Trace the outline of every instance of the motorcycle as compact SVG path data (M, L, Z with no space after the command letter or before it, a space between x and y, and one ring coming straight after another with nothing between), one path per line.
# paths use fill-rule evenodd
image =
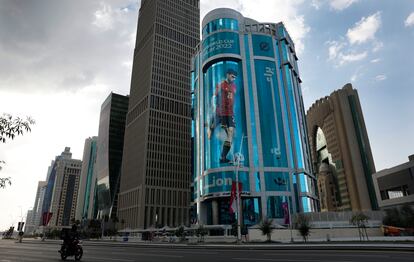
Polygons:
M69 246L67 243L63 243L61 244L61 248L58 252L60 253L62 261L63 260L67 260L65 259L69 256L75 256L75 260L78 261L82 258L83 253L83 249L79 241L80 240L74 240Z

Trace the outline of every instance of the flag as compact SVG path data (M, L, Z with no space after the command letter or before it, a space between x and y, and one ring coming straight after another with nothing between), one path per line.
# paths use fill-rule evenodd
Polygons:
M282 208L284 213L284 224L290 224L289 209L288 211L289 207L289 206L287 202L283 202L282 204Z
M237 193L236 182L232 182L231 194L230 203L230 209L229 207L230 213L235 213L237 209L237 202L236 195ZM240 182L238 183L239 189L239 196L237 197L240 197L242 190L242 183Z
M42 216L42 225L45 226L48 224L51 218L53 213L49 212L44 212Z

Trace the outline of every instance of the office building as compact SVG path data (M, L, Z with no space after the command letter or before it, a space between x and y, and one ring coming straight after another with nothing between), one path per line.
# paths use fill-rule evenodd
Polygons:
M97 145L97 137L90 137L85 140L83 153L81 173L79 182L79 186L76 209L76 220L94 219L94 214L95 188L97 181L95 163L96 165Z
M57 227L70 226L75 218L77 199L82 162L81 160L72 159L72 154L69 147L65 147L65 149L60 156L56 157L53 168L49 178L50 180L54 175L54 185L52 191L49 207L49 211L52 215L49 225Z
M105 216L114 217L117 215L117 206L120 183L120 179L124 140L125 124L129 97L113 93L111 93L102 104L101 109L97 145L96 167L97 181L96 189L98 204L98 218L104 218Z
M33 226L32 231L31 233L35 232L41 224L42 210L44 197L47 185L47 181L39 181L38 184L34 205L32 211L32 218L31 223Z
M193 60L193 80L194 96L193 100L194 116L195 159L193 183L193 210L197 217L191 221L210 225L233 224L236 216L234 208L230 209L230 201L231 189L237 178L241 182L242 212L242 224L249 225L258 224L263 218L271 218L280 224L289 223L288 214L299 212L312 212L318 209L318 201L316 195L316 179L312 172L308 145L303 102L295 47L283 23L261 23L246 17L233 9L221 8L212 11L205 16L202 23L202 41Z
M380 171L374 174L373 175L374 185L376 196L378 200L378 205L380 209L385 209L389 208L400 207L404 205L409 205L414 207L414 155L411 155L408 162L386 169Z
M139 13L137 33L132 74L129 105L126 125L120 194L119 199L119 218L125 220L125 227L136 228L146 228L150 226L159 225L175 226L188 223L189 204L190 200L191 155L191 100L190 73L191 57L199 40L199 0L146 0L141 2Z
M333 195L330 188L319 188L319 192L325 192L326 195L335 196L336 205L330 207L324 204L325 202L321 201L321 210L328 211L353 211L377 209L377 202L373 185L372 174L375 173L375 167L365 124L357 90L353 89L352 84L346 84L342 89L334 91L331 95L317 101L311 106L307 112L307 122L312 161L315 170L319 170L322 163L326 164L332 177L332 182L336 189Z

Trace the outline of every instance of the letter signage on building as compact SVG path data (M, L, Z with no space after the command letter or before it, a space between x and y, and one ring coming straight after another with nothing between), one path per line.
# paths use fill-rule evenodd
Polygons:
M239 34L232 32L219 32L221 33L216 33L209 36L204 40L202 44L203 52L203 60L205 61L209 58L215 55L220 54L228 53L233 54L240 54Z

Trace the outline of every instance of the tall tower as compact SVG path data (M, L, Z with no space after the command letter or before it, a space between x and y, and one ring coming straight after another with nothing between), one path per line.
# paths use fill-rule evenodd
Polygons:
M72 159L72 154L69 147L65 147L65 149L60 156L56 157L54 167L55 170L50 174L54 173L54 183L52 196L50 202L50 207L49 211L53 214L50 223L51 226L56 226L58 227L71 225L72 221L75 217L77 198L82 162L81 160Z
M199 42L199 0L143 0L140 8L131 84L129 105L125 133L125 139L118 213L120 219L124 219L126 227L135 228L145 228L151 225L165 225L174 226L188 223L189 204L190 198L191 154L191 109L190 66L194 49Z
M102 104L101 109L97 147L96 169L97 175L97 185L96 189L98 204L98 217L115 217L117 213L117 204L122 160L124 141L125 124L128 107L129 97L113 93L111 93Z
M192 218L204 224L232 224L235 220L235 210L229 206L233 183L238 175L238 181L242 183L242 224L253 225L266 217L274 219L280 224L289 224L288 214L294 212L312 212L318 210L318 201L315 190L316 180L311 169L304 110L295 46L283 23L261 23L243 16L237 11L226 8L212 10L204 17L202 25L203 39L194 58L192 79L194 88L195 170L193 180L194 189L192 210L196 210L197 218Z
M338 203L334 209L326 205L321 200L321 208L323 211L344 210L351 210L353 211L377 209L377 202L373 182L372 174L375 173L375 167L370 145L357 90L353 89L352 84L346 84L343 88L334 92L330 95L315 102L307 111L307 121L312 160L315 170L319 170L323 163L328 164L336 189L335 195L329 188L319 186L319 192L325 192L335 198ZM317 175L319 181L320 171Z
M93 218L93 206L95 193L96 173L95 162L96 164L97 144L97 138L95 135L94 137L90 137L85 140L84 147L82 162L82 166L79 184L79 189L76 208L76 220L91 219Z

